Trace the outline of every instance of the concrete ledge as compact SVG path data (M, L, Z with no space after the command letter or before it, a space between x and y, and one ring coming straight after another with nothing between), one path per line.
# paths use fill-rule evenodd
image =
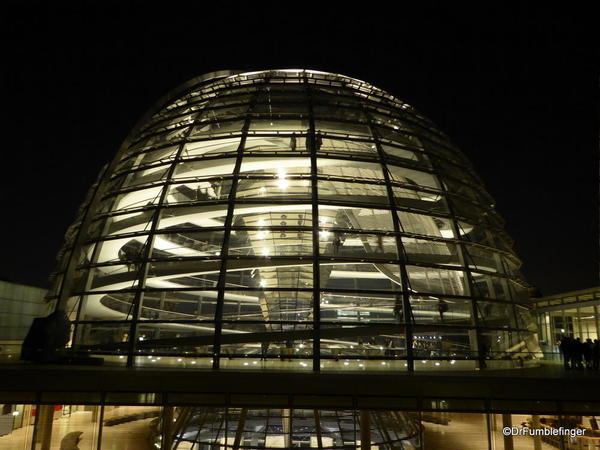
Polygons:
M0 402L21 403L38 403L216 405L280 407L363 408L382 409L517 412L587 413L600 411L600 391L597 387L600 376L597 372L565 372L562 368L552 367L499 371L378 374L350 373L316 373L151 369L110 367L54 366L37 365L0 365Z

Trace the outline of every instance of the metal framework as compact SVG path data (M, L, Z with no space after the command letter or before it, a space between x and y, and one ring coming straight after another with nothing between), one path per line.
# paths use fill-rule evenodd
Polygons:
M284 368L294 370L412 370L419 368L475 367L525 351L532 340L527 308L528 290L508 236L490 198L464 155L428 120L411 107L368 83L341 75L305 70L273 70L238 74L226 72L193 80L166 97L138 124L90 192L60 254L53 295L59 309L67 310L74 325L72 348L102 354L114 362L220 368Z

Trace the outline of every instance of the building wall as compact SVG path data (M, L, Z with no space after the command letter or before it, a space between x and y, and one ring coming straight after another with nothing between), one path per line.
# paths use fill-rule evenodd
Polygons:
M49 311L44 299L47 291L41 288L3 281L0 281L0 342L15 341L19 341L24 339L34 318L47 315Z

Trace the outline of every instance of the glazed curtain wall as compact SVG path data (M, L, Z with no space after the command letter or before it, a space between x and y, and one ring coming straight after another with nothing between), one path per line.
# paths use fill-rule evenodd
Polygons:
M527 298L527 286L518 270L520 264L491 199L463 155L427 119L385 92L350 77L307 71L268 71L236 75L196 86L178 94L137 129L90 192L77 221L69 230L55 278L54 296L74 321L72 348L105 355L110 360L132 364L176 364L181 366L289 368L293 369L412 370L416 359L418 368L482 364L487 360L508 360L520 353L526 358L531 339L527 309L518 304Z

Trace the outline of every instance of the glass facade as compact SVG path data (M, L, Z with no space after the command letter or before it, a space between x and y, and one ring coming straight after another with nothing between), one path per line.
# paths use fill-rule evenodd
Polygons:
M534 298L531 300L533 307L532 312L537 320L541 347L544 353L544 358L549 360L560 361L560 354L559 345L561 340L566 337L574 339L579 337L583 343L589 339L593 341L599 338L600 322L599 306L600 302L600 287L586 289L558 294L550 296Z
M599 448L600 442L597 419L594 413L570 415L556 415L535 411L512 413L461 412L447 410L445 402L434 401L429 409L418 411L413 410L297 409L246 407L192 407L72 404L0 404L0 450L41 450L52 449L107 450L128 450L157 449L170 450L315 448L319 449L424 450L446 449L451 450L538 450L542 449L591 450ZM507 427L511 430L511 436L503 432Z
M245 368L309 370L411 370L510 366L515 359L525 360L536 345L527 307L528 287L519 271L520 264L493 203L465 156L432 123L408 105L370 84L346 76L306 70L280 70L237 74L193 81L168 96L136 126L111 163L104 169L81 208L78 220L69 228L54 279L52 296L74 324L70 348L103 356L109 362L133 365L174 365L180 367Z

